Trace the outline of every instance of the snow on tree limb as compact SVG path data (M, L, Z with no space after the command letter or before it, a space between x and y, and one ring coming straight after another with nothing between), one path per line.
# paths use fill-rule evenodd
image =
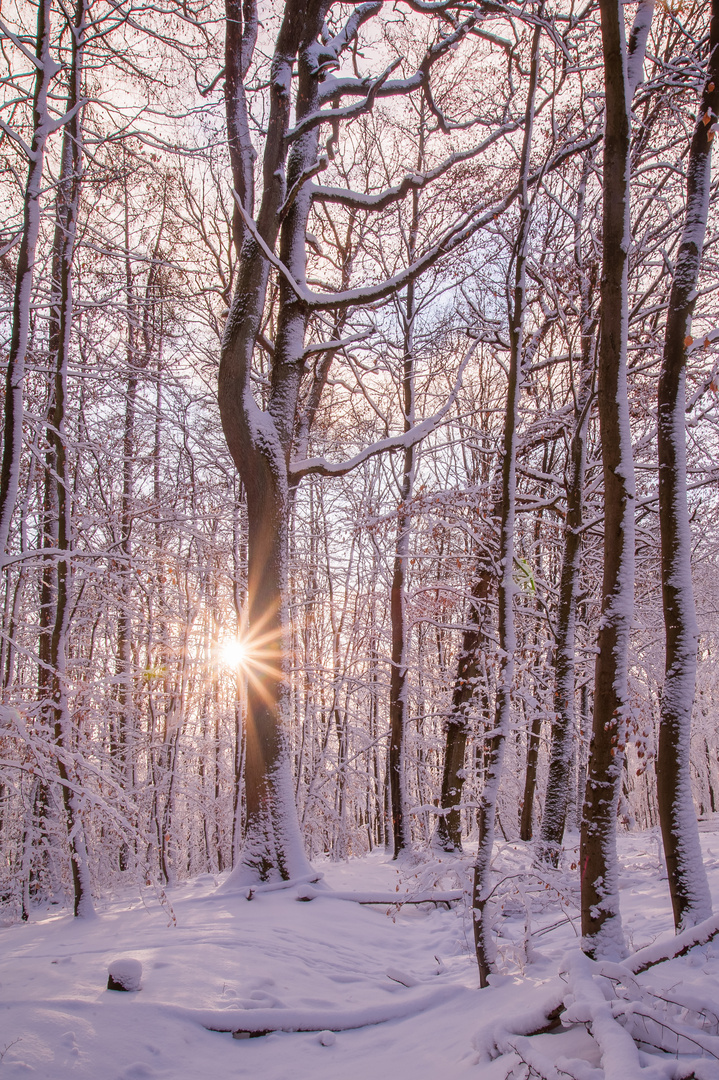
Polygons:
M325 457L293 462L290 471L290 482L294 484L307 475L314 474L325 476L343 476L371 458L386 452L410 447L418 444L436 429L452 407L461 388L463 374L479 342L475 340L466 352L460 365L455 385L446 402L438 412L403 434L386 438L367 447L352 458L340 463L331 463Z

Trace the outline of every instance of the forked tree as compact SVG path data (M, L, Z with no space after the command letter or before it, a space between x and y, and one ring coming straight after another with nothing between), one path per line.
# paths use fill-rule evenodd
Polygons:
M448 154L444 161L420 173L413 168L397 185L369 194L313 183L336 153L343 124L371 110L377 99L421 93L442 131L451 129L432 94L430 82L435 65L478 31L484 14L474 6L408 0L407 7L436 28L418 67L405 78L391 78L400 61L395 61L378 76L336 73L365 23L381 13L379 0L356 6L342 25L331 0L287 0L282 9L271 63L259 192L254 193L255 128L245 87L258 39L257 4L227 0L225 87L228 138L235 192L234 241L237 258L235 285L221 350L218 397L224 433L247 494L248 520L246 838L236 880L298 877L309 871L298 829L287 744L288 694L287 650L288 522L293 490L305 475L341 476L370 456L393 448L405 451L431 431L452 406L449 400L435 416L359 452L351 461L335 464L323 459L296 459L299 431L307 429L301 402L317 401L329 374L329 363L315 365L313 376L306 375L308 358L320 352L331 358L346 345L339 337L308 345L307 332L340 325L342 312L369 306L407 288L428 268L468 239L516 199L518 187L474 205L392 277L354 289L317 293L307 286L307 228L313 200L369 214L396 204L478 154L517 127L517 121L500 122L479 145ZM270 353L270 378L262 401L253 390L253 353L260 344ZM268 313L269 283L275 271L280 285ZM323 147L320 137L323 124L330 135Z

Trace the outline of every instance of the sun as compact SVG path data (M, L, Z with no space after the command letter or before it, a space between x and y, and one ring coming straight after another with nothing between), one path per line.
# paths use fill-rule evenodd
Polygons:
M235 668L239 668L246 662L247 656L247 649L244 643L239 639L235 637L226 639L221 645L220 650L223 663L229 667Z

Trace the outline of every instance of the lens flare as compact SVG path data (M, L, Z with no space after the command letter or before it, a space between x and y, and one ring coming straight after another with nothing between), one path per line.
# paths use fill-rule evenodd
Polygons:
M238 668L244 665L247 659L247 650L244 642L237 638L226 639L222 644L220 651L222 660L225 665L232 668Z

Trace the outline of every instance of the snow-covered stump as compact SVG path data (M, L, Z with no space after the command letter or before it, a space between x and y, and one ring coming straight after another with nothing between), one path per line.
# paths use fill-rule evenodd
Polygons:
M119 958L111 962L108 967L108 976L107 989L116 991L131 992L139 991L141 987L142 967L141 962L133 958Z

